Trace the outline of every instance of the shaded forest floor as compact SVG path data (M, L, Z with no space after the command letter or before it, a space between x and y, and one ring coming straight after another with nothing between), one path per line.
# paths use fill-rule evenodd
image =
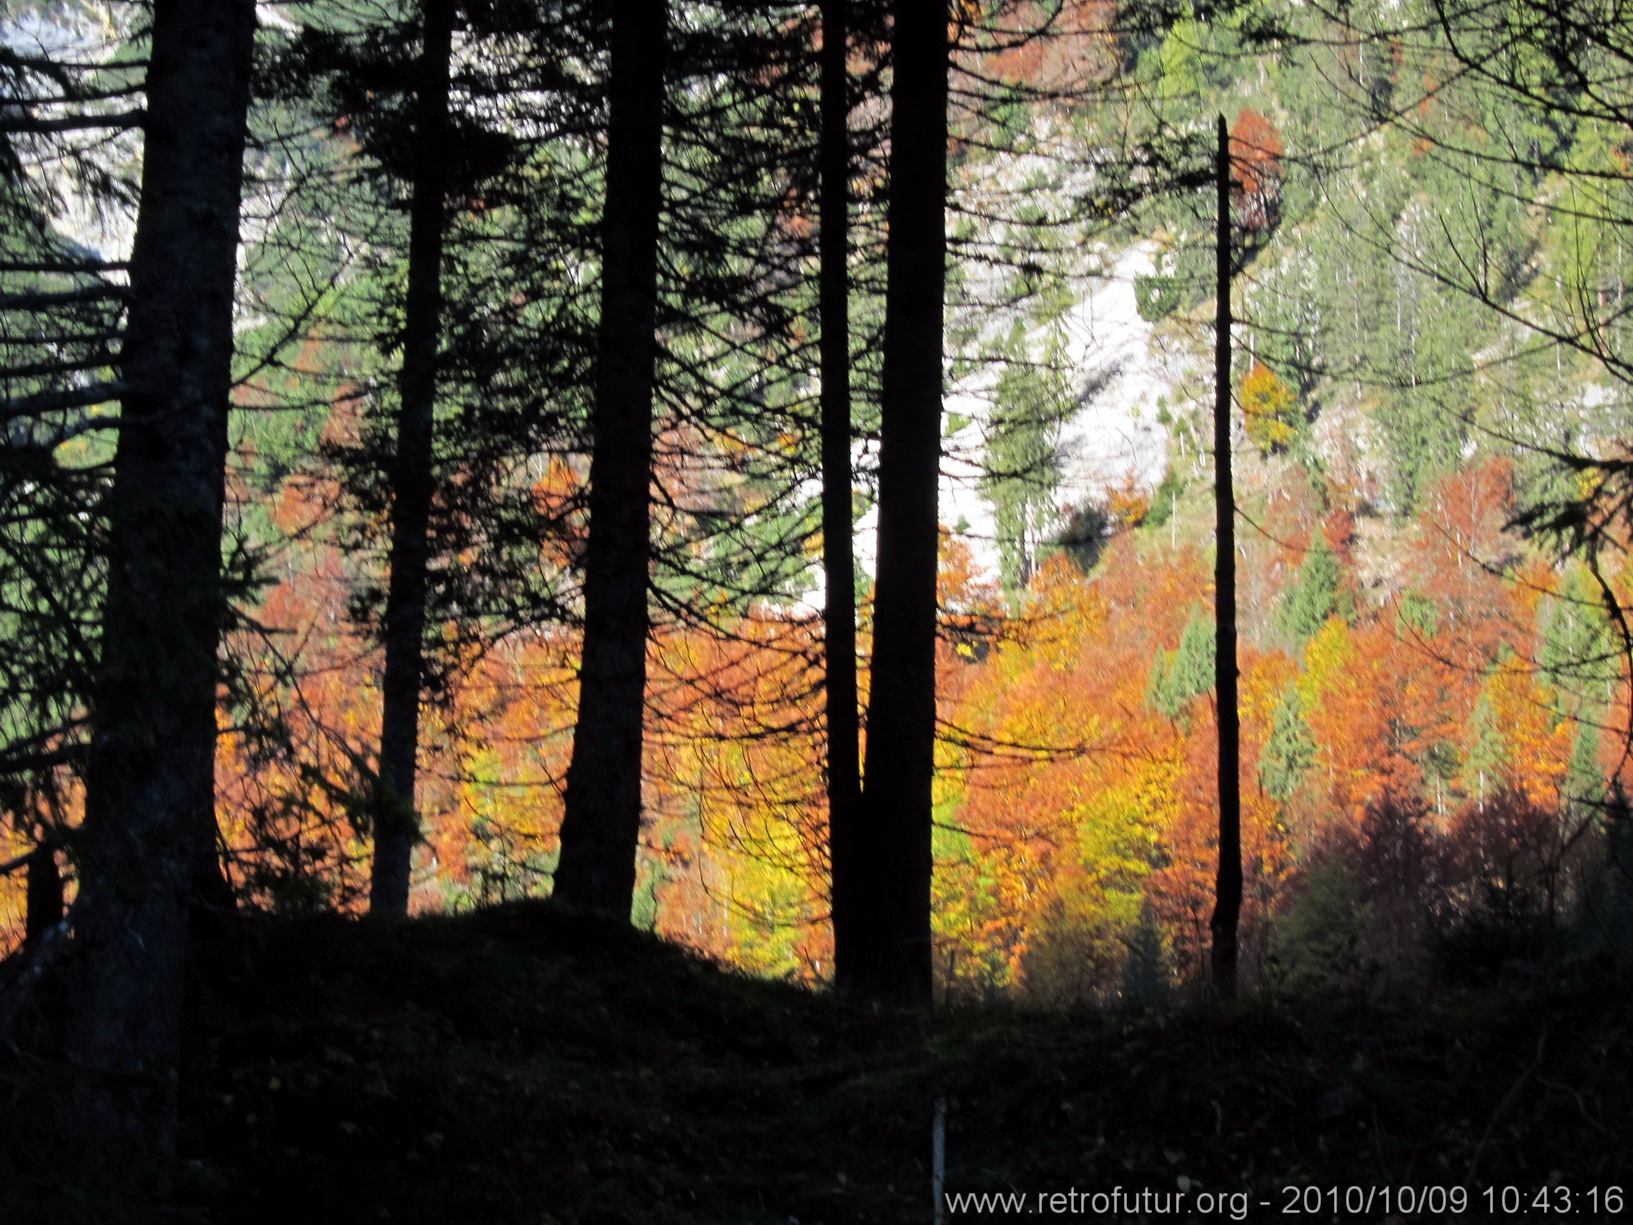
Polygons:
M731 975L649 937L573 918L539 902L382 930L339 919L250 924L205 959L198 1001L199 1034L185 1092L181 1220L237 1225L370 1221L554 1225L853 1225L931 1221L931 1121L936 1099L945 1097L947 1190L1024 1192L1028 1215L1101 1220L1080 1200L1055 1213L1038 1195L1126 1191L1248 1193L1247 1220L1278 1218L1292 1186L1466 1186L1468 1219L1485 1219L1484 1185L1538 1189L1556 1183L1572 1188L1583 1220L1586 1189L1618 1184L1633 1197L1626 1119L1633 1117L1633 997L1620 977L1320 1008L1255 1003L1218 1013L1040 1015L1005 1009L946 1009L917 1022L845 1013L824 996ZM59 1197L39 1162L20 1179L10 1152L11 1187L0 1184L0 1218L49 1201L57 1225L101 1215L70 1191ZM1386 1212L1350 1213L1327 1202L1309 1220L1385 1220ZM1013 1213L965 1211L948 1221L1007 1220ZM1185 1218L1117 1212L1122 1220Z

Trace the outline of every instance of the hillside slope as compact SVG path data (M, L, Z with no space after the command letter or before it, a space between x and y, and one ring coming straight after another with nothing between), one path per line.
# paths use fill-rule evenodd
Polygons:
M529 903L383 931L337 919L250 926L215 948L203 968L186 1111L181 1220L253 1225L302 1221L680 1223L752 1225L929 1221L931 1122L937 1098L947 1101L947 1191L1022 1192L1032 1213L1040 1195L1124 1191L1224 1195L1251 1220L1276 1216L1296 1187L1464 1187L1470 1220L1485 1216L1483 1186L1566 1187L1578 1198L1626 1178L1620 1122L1633 1108L1633 1070L1613 1053L1625 1050L1633 1012L1624 982L1524 983L1510 991L1443 1004L1300 1013L1287 1004L1226 1013L1048 1015L948 1008L921 1022L843 1013L829 997L727 974L664 943ZM0 1216L9 1222L100 1220L104 1208L61 1186L61 1155L45 1159L12 1134L0 1149ZM1317 1219L1383 1219L1385 1212L1344 1212L1315 1211ZM949 1220L1003 1219L988 1209L949 1213ZM0 1116L17 1127L16 1098Z

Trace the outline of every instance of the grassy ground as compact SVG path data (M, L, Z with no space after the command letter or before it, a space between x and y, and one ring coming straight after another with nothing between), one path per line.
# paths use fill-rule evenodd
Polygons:
M1519 986L1439 999L1322 1007L1250 1005L1217 1013L1052 1015L952 1009L914 1020L845 1013L824 997L728 974L653 939L529 904L381 930L338 919L254 925L210 953L201 971L197 1037L185 1093L181 1219L247 1225L374 1221L546 1225L848 1225L931 1222L931 1116L945 1099L947 1190L1023 1193L1027 1216L1068 1220L1196 1220L1202 1194L1227 1196L1213 1219L1281 1220L1293 1188L1305 1188L1303 1220L1389 1220L1384 1201L1343 1203L1349 1186L1465 1188L1464 1213L1395 1213L1394 1219L1493 1219L1484 1187L1523 1189L1524 1219L1547 1219L1533 1204L1541 1188L1568 1187L1577 1220L1607 1219L1603 1188L1619 1184L1633 1200L1627 1121L1633 1114L1633 1003L1623 979ZM1112 1191L1187 1194L1184 1213L1094 1212L1088 1195ZM99 1215L70 1196L51 1207L57 1225ZM948 1222L1015 1219L991 1207L949 1214ZM22 1203L35 1202L51 1171L34 1168Z

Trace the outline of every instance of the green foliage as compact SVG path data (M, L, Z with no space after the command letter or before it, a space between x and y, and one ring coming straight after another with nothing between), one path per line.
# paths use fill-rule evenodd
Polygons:
M1178 718L1186 711L1192 699L1213 689L1215 681L1217 631L1213 617L1198 610L1193 612L1184 629L1178 647L1159 654L1148 679L1146 699L1151 707L1170 718Z
M1506 737L1498 719L1496 708L1487 687L1483 687L1470 718L1465 740L1461 785L1464 792L1475 797L1481 804L1501 786L1509 757Z
M1277 925L1272 955L1276 983L1293 994L1317 997L1334 994L1353 995L1366 991L1376 970L1369 960L1366 938L1372 913L1357 875L1340 862L1330 862L1308 873L1292 907Z
M119 278L85 242L93 218L119 219L135 194L116 145L99 137L91 148L69 136L31 135L9 126L0 133L0 513L0 824L13 824L24 843L62 828L78 813L70 783L80 764L85 717L97 676L101 615L107 568L103 505L109 491L117 418L114 394L95 392L116 380L126 299ZM29 44L53 38L52 24L90 16L49 5L0 17L0 106L9 115L72 116L62 105L128 84L126 75L93 67L99 52L87 46L80 64L47 63ZM144 41L133 37L125 55L145 55ZM71 203L84 211L79 219L68 215Z
M1599 762L1600 728L1590 723L1578 721L1573 739L1572 748L1562 789L1563 795L1574 811L1589 810L1604 803L1605 785L1605 773Z
M1318 386L1325 366L1339 355L1320 342L1322 307L1316 296L1317 266L1326 256L1314 248L1326 245L1325 238L1315 243L1293 242L1274 246L1275 259L1264 258L1251 283L1246 287L1250 314L1260 325L1256 335L1258 360L1285 378L1299 400L1311 396Z
M1058 326L1047 330L1041 357L1033 360L1024 327L1017 321L1006 344L1005 363L997 381L986 451L986 464L979 488L994 508L1001 578L1007 591L1024 589L1038 560L1040 535L1055 517L1054 495L1059 476L1056 446L1062 421L1073 407L1064 366L1064 336Z
M557 848L540 849L482 812L470 817L471 843L465 866L468 878L460 882L447 877L439 881L444 910L456 913L545 894L560 855ZM641 881L636 892L636 908L650 906L652 862L643 856ZM643 931L651 927L650 919L644 926L632 912L632 923Z
M1134 288L1137 310L1141 318L1151 322L1158 322L1172 314L1180 305L1184 297L1184 287L1176 276L1158 274L1145 274L1135 277Z
M1174 991L1169 959L1161 927L1147 903L1141 909L1139 917L1127 938L1127 951L1123 969L1122 990L1123 1000L1138 1007L1161 1008L1172 1002Z
M1394 508L1402 517L1413 513L1435 479L1453 470L1461 456L1467 432L1461 417L1436 390L1415 388L1400 393L1380 415L1391 464L1389 485Z
M1142 526L1152 528L1164 526L1176 511L1178 498L1185 492L1186 482L1172 465L1164 470L1163 478L1152 495L1149 509L1142 522Z
M1259 759L1260 786L1276 800L1284 802L1297 790L1300 780L1315 760L1315 747L1305 719L1302 701L1296 685L1289 684L1284 690L1275 710L1272 730Z
M1414 593L1408 593L1401 599L1397 614L1401 627L1408 633L1424 640L1431 638L1438 632L1441 618L1439 608L1432 598Z
M1186 19L1174 22L1164 38L1157 57L1160 76L1158 88L1159 96L1165 100L1198 98L1202 92L1204 81L1201 51L1206 35L1204 29L1198 22Z
M1299 571L1280 602L1277 612L1277 628L1296 645L1301 645L1316 635L1329 618L1336 614L1348 618L1349 602L1343 598L1340 587L1341 575L1338 558L1318 532L1312 540Z
M1583 564L1569 566L1559 593L1546 598L1540 617L1541 643L1538 662L1550 684L1555 687L1563 713L1589 712L1602 709L1610 700L1620 672L1621 654L1599 587Z
M1183 235L1158 252L1153 273L1136 275L1134 286L1137 312L1147 321L1158 322L1178 312L1192 310L1212 295L1215 272L1213 253L1205 219L1173 214L1173 207L1157 200L1140 210L1146 229L1177 227Z

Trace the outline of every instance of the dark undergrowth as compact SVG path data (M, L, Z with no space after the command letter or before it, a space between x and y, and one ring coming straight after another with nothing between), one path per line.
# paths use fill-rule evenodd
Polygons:
M1542 1220L1537 1191L1567 1188L1578 1220L1611 1219L1604 1188L1619 1186L1633 1199L1633 1003L1624 978L1608 973L1366 1003L1251 1003L1224 1010L1058 1015L970 1007L907 1020L845 1011L823 996L725 973L653 938L573 917L540 902L381 929L341 919L245 923L202 957L174 1207L151 1219L259 1225L370 1221L550 1225L897 1225L931 1221L931 1130L937 1099L944 1101L947 1191L1022 1193L1027 1217L1191 1221L1208 1195L1223 1197L1211 1219L1279 1220L1298 1187L1307 1220L1495 1219L1509 1187L1524 1192L1524 1218ZM64 1175L76 1159L30 1142L25 1098L12 1091L0 1128L0 1222L66 1225L116 1218ZM1403 1199L1363 1206L1350 1188L1463 1188L1465 1211L1402 1211ZM1093 1211L1093 1193L1187 1193L1185 1212ZM1016 1213L966 1208L946 1221L1010 1220ZM10 1052L11 1082L38 1067Z

